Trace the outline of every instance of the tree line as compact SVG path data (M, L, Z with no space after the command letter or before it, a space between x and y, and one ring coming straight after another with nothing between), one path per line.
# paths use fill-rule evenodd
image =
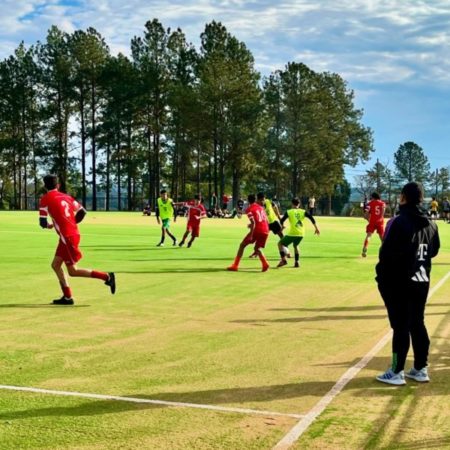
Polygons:
M431 170L429 161L422 147L416 143L411 141L407 141L399 146L394 155L393 167L386 163L384 164L378 160L373 167L367 170L364 175L356 176L355 183L356 189L364 196L368 198L372 192L376 191L382 195L394 209L402 186L405 182L415 181L421 183L424 187L429 195L441 200L445 197L450 195L450 169L448 166Z
M40 178L44 172L57 173L63 191L70 192L85 204L92 198L91 209L134 209L141 206L142 198L154 205L160 189L166 187L177 200L200 192L205 196L231 194L236 201L242 193L261 190L281 198L313 195L327 199L329 209L333 198L345 183L344 166L366 161L373 150L372 131L361 123L363 111L354 106L354 94L339 74L326 72L319 73L298 62L288 62L284 68L264 77L255 69L254 57L245 44L229 33L223 24L214 21L204 26L198 50L189 42L181 29L167 29L155 18L146 23L142 35L131 38L129 57L123 54L113 55L103 37L93 28L67 33L54 26L50 28L44 41L28 47L22 42L12 55L0 62L0 207L14 209L34 209L42 189Z

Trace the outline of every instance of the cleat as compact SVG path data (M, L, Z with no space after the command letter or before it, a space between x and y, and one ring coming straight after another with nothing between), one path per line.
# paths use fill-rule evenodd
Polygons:
M376 381L377 380L384 383L398 386L405 385L406 385L404 372L403 370L398 373L393 372L391 368L389 368L386 372L376 377Z
M187 248L189 248L193 245L192 244L190 241L187 246Z
M57 299L53 300L52 304L57 305L73 305L74 303L74 302L73 298L67 298L64 296L63 296L59 299Z
M283 258L282 261L281 259L277 266L278 268L287 265L287 260L286 262Z
M232 271L236 272L238 271L238 267L234 265L232 265L228 267L227 268L228 271Z
M157 244L157 247L162 247L165 245L163 244L165 243L161 242Z
M114 294L116 290L115 274L112 272L109 273L109 278L104 284L110 287L111 293L112 294Z
M414 380L418 382L429 382L430 380L428 373L427 367L421 368L423 369L418 370L413 367L407 372L405 374L406 377Z
M367 255L367 248L363 248L361 256L365 258Z
M182 241L177 245L180 247L182 247L184 245L184 241Z
M177 246L177 241L175 238L173 241L173 246Z
M263 265L262 268L262 272L266 272L269 268L270 267L267 263L267 265Z
M294 266L295 268L299 268L300 266L299 262L295 262Z

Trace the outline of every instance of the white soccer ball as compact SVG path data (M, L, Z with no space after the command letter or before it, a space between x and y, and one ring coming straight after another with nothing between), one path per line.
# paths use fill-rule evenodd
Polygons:
M287 257L290 257L290 252L288 248L289 247L283 246L282 249L284 253Z

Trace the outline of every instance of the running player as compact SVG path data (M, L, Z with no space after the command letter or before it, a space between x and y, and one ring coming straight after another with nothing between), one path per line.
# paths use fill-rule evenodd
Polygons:
M432 199L430 203L430 215L432 220L436 220L438 216L438 209L439 205L436 199L436 197L432 197Z
M102 279L114 295L116 289L115 276L113 272L108 273L87 269L78 268L76 264L83 257L78 247L80 240L80 235L77 224L83 220L86 214L86 210L74 199L70 196L59 191L58 186L57 175L46 175L43 180L47 193L41 197L39 208L40 220L40 226L45 229L49 229L54 228L59 236L59 243L53 260L51 266L59 280L63 295L60 299L53 300L53 304L58 305L73 305L74 301L72 297L72 292L62 267L63 263L65 264L69 275L75 277L82 277ZM48 223L48 216L52 218L52 223Z
M195 195L194 200L185 204L188 208L188 218L187 227L182 239L179 244L179 248L183 246L190 232L191 234L191 238L187 244L187 248L191 248L192 244L196 237L199 237L200 231L200 225L201 219L207 217L206 209L201 202L201 195Z
M369 222L366 228L366 237L364 241L362 252L362 257L367 257L367 250L371 236L376 230L382 242L384 231L384 223L385 203L380 199L380 195L376 192L371 194L371 201L369 201L367 205L367 209L364 214L365 219Z
M176 215L175 204L172 199L168 197L167 191L163 189L160 192L160 196L157 200L156 216L158 224L161 224L161 239L157 246L159 247L164 246L165 237L166 233L173 241L173 246L176 246L177 242L176 237L169 231L170 225L170 221L173 216L175 223L176 221Z
M238 271L238 267L246 246L254 243L254 251L259 258L262 264L262 272L268 271L269 265L262 251L268 238L269 228L266 214L263 207L256 203L256 197L253 193L248 196L248 206L246 213L250 221L249 227L250 229L249 233L245 236L239 247L236 257L232 265L226 269L230 271Z
M285 247L287 247L292 243L294 248L295 256L295 260L294 267L298 268L300 265L299 258L300 256L298 247L303 238L305 233L304 221L306 217L311 221L314 226L316 235L320 235L319 229L313 216L308 212L300 208L300 200L297 198L292 198L292 208L286 211L284 215L281 219L281 225L287 220L289 219L290 227L286 235L279 241L278 246L281 258L281 259L277 267L281 267L287 264Z

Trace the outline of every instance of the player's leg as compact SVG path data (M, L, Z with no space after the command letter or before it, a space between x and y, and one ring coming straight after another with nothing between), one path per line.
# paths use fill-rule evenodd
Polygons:
M258 235L255 244L255 250L257 253L259 259L260 259L262 266L262 272L266 272L269 268L269 264L263 252L268 237L268 233L263 235Z
M60 284L61 289L64 295L58 300L53 300L53 304L62 304L60 305L69 304L73 304L72 293L71 289L68 282L64 271L62 267L64 261L61 256L55 255L55 256L51 264L51 266L57 277Z
M187 238L190 232L189 228L187 228L184 234L180 243L179 242L179 247L182 247L184 245L185 241Z
M170 219L167 219L165 223L165 231L167 235L171 238L173 242L173 246L175 246L177 243L176 237L171 233L169 227L170 229Z
M294 247L294 254L295 260L294 267L299 268L300 266L299 261L300 255L299 248L299 244L294 243L293 245Z
M78 277L99 279L103 281L105 285L109 286L112 294L114 294L116 289L115 276L114 272L108 272L110 273L90 269L78 268L76 264L66 264L67 270L71 277Z
M367 231L365 240L364 241L362 252L362 257L366 257L367 255L367 251L370 239L373 233L374 232L368 231Z
M156 245L159 246L164 246L165 237L165 233L164 220L162 221L161 230L161 237L160 242Z
M278 247L280 256L281 258L277 266L277 267L281 267L287 264L286 258L287 256L287 252L286 250L292 241L291 240L288 236L284 236L278 243Z
M199 238L200 230L200 226L199 224L195 225L195 223L192 227L191 232L191 238L187 246L189 248L191 247L194 241L198 236Z
M237 254L232 265L227 268L227 270L232 271L237 271L239 266L240 261L242 257L246 246L252 243L249 237L250 236L246 236L242 242L240 243Z

